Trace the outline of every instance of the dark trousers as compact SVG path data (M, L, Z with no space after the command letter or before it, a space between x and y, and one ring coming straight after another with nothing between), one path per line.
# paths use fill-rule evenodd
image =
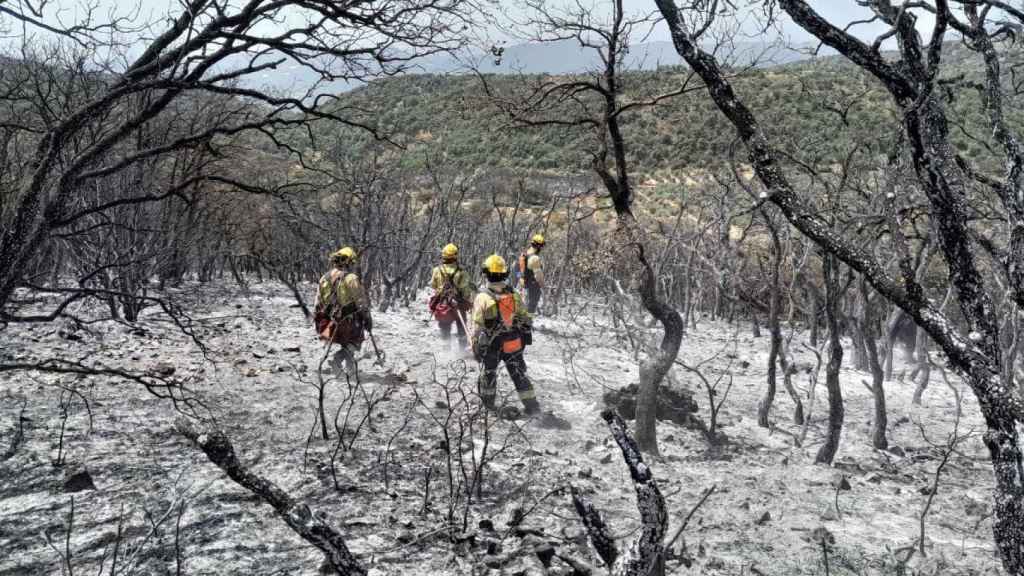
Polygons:
M464 322L457 320L438 320L438 324L440 331L440 336L443 341L450 341L452 325L455 324L457 331L458 339L461 345L465 346L467 342L467 336Z
M533 286L527 285L526 289L527 309L530 314L536 314L537 312L542 295L542 290L540 286L535 285Z
M482 370L479 381L479 393L485 406L493 407L497 393L497 372L499 364L503 362L514 384L520 399L524 405L536 404L536 394L527 375L527 368L522 350L514 353L505 353L500 350L490 351L484 357L482 363Z

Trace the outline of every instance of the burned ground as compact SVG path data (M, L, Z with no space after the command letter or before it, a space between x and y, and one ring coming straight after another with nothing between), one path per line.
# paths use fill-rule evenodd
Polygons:
M269 283L242 297L223 285L190 285L176 296L188 301L208 354L168 323L150 317L135 327L120 324L11 326L1 334L0 349L7 360L63 357L137 370L174 371L203 403L202 413L230 437L243 463L328 517L372 574L542 574L545 550L596 564L566 490L569 483L591 496L620 540L630 540L639 522L628 472L600 416L605 392L637 381L637 362L617 346L598 306L588 306L588 318L542 318L528 355L529 369L543 406L573 425L569 430L548 429L537 422L488 420L474 410L475 365L440 345L425 310L400 308L376 317L377 340L388 355L384 366L374 366L370 355L360 361L360 385L330 379L326 391L331 438L325 442L314 425L317 373L323 351L293 300ZM870 376L844 368L842 378L848 416L834 468L812 464L826 426L824 387L819 385L806 440L800 448L788 398L777 398L770 429L756 427L755 408L763 389L768 338L751 338L747 327L704 322L685 337L680 358L691 365L717 354L704 370L730 370L735 378L718 422L729 443L711 451L701 432L666 421L659 424L660 456L647 457L669 505L671 534L709 486L718 486L675 544L668 571L708 574L824 574L823 533L834 539L827 551L831 574L894 574L919 535L919 520L944 444L956 421L956 396L936 372L920 406L912 405L913 384L888 383L890 453L870 448L872 397L862 382ZM317 572L323 555L289 530L265 503L231 481L175 429L176 409L134 383L116 379L20 372L0 374L0 448L8 449L24 405L23 440L0 468L0 574L60 574L68 550L75 573L97 573L102 558L109 571L117 547L117 574L309 574ZM984 428L972 395L965 394L958 430L965 438L947 463L926 521L925 557L915 552L906 567L910 574L999 574L991 533L991 469L978 431ZM444 440L440 423L450 413L476 418L474 438ZM354 399L345 438L354 442L331 462L337 440L333 415L351 391ZM467 509L461 468L482 456L487 460L480 487ZM708 409L698 380L680 371L672 384L692 390L703 417ZM83 392L68 401L60 466L55 466L62 422L61 384ZM97 489L67 493L66 479L86 469ZM567 564L556 558L547 574L571 574ZM360 425L367 400L387 392ZM515 402L514 391L503 373L499 391ZM72 497L75 508L70 538L66 541ZM795 382L805 395L807 382L801 373ZM452 454L451 490L445 454Z

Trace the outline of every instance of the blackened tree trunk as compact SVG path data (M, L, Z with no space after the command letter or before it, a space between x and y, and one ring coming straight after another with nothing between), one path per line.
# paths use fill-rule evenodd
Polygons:
M769 300L768 327L770 335L770 344L767 365L767 384L765 393L758 405L758 425L765 428L769 427L769 416L777 389L777 365L782 342L780 319L780 272L782 253L781 243L774 223L762 209L761 214L769 231L772 242L772 255L771 274L769 286Z
M1003 382L999 329L984 278L977 265L968 219L965 175L980 180L961 160L949 140L948 122L936 86L946 30L951 23L984 51L989 79L986 98L998 139L1004 140L1008 162L1008 180L993 186L1015 223L1008 250L991 249L1007 275L1017 307L1024 307L1024 229L1018 216L1024 213L1021 176L1024 159L1016 140L998 120L1000 90L996 57L984 48L988 32L982 27L988 9L979 15L977 3L965 4L964 11L972 21L970 26L953 19L948 0L934 0L935 24L928 47L922 46L915 15L884 0L869 3L897 40L901 58L896 64L859 39L821 17L805 0L779 0L778 5L794 22L876 78L887 89L902 112L903 133L909 143L918 184L929 200L937 240L958 298L966 334L927 297L908 266L901 266L901 279L897 281L876 258L840 234L798 196L782 166L771 142L750 109L739 99L714 57L700 48L673 0L655 0L670 30L676 50L704 82L712 100L733 125L746 146L753 169L768 191L768 200L780 208L792 224L831 255L863 274L878 292L905 311L943 349L951 367L961 374L976 396L987 427L984 439L991 457L995 480L993 533L1005 570L1012 575L1024 574L1024 469L1017 426L1024 418L1024 407ZM1024 13L1012 16L1024 23Z
M913 396L912 403L916 405L921 404L923 394L929 385L931 372L931 364L927 346L928 338L926 333L922 330L917 331L915 346L915 355L917 359L918 365L915 371L915 376L914 380L916 384Z
M658 348L642 362L640 369L641 379L637 402L636 441L642 450L656 452L656 403L660 384L672 366L678 353L684 328L682 316L664 301L658 293L655 275L645 257L645 230L638 223L632 211L633 194L627 145L621 126L622 118L636 110L653 106L683 92L682 88L643 102L620 103L623 88L620 70L629 54L631 32L638 28L637 21L631 20L623 7L623 0L610 1L611 14L606 24L599 24L593 9L580 7L554 10L542 2L531 2L528 18L534 39L540 42L562 41L566 38L576 38L581 49L594 52L600 64L590 73L562 80L544 78L517 101L492 92L484 74L478 77L491 100L505 111L516 125L524 127L553 126L560 130L575 129L589 131L589 140L598 143L591 152L591 168L598 177L617 216L618 227L610 238L608 259L617 264L616 275L630 277L645 309L665 330Z
M824 258L823 269L826 288L826 302L825 309L827 325L829 330L829 341L828 360L826 366L826 382L829 404L829 419L826 439L816 455L816 463L831 464L838 449L844 417L844 407L839 377L843 356L843 350L839 332L838 309L840 296L839 279L839 262L833 255L827 254Z
M861 320L861 330L864 336L864 341L872 379L871 387L874 399L874 416L871 435L872 439L872 444L876 449L883 450L889 448L886 434L887 424L887 414L884 387L884 373L879 356L877 342L877 315L876 308L877 302L870 299L869 292L869 287L866 281L862 276L860 283L860 290L864 308Z

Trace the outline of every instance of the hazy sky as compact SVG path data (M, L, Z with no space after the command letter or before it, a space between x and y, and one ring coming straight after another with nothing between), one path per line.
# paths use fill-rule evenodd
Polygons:
M178 11L183 0L55 0L50 3L51 9L60 10L61 18L66 22L74 20L83 13L82 5L98 3L106 9L112 9L120 15L127 15L139 10L143 20L158 21L171 10ZM835 23L843 25L853 20L866 18L871 12L857 5L855 0L810 0L810 4L823 15ZM623 0L628 10L634 12L653 12L656 8L653 0ZM790 22L783 25L784 32L796 42L806 42L812 39L801 29ZM877 24L873 26L862 26L856 29L858 34L864 37L873 36L886 27ZM650 40L668 41L669 37L666 27L658 25L653 32ZM919 12L919 22L923 33L927 36L927 29L932 25L932 19L928 15ZM605 0L579 0L582 4L599 8ZM551 4L556 5L560 3L564 5L574 4L576 0L548 0ZM752 32L758 28L751 17L748 29ZM8 0L9 5L17 5L18 0ZM505 6L514 5L515 0L503 3ZM52 12L49 21L54 19ZM244 0L235 0L238 4ZM491 32L497 34L497 29Z

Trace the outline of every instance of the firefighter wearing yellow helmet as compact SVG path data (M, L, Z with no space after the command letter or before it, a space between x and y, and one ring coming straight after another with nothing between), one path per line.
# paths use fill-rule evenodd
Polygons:
M441 264L433 268L431 276L431 286L433 293L429 302L429 307L437 322L442 340L451 342L451 329L454 323L457 328L459 348L465 350L467 346L467 334L465 313L471 309L474 292L468 273L459 266L457 245L449 243L441 249Z
M538 414L541 410L528 375L524 355L524 347L532 343L532 325L531 318L520 296L507 285L508 268L504 259L496 254L486 258L483 263L482 271L487 281L486 286L475 298L472 314L473 331L472 344L474 355L482 366L479 383L479 393L486 408L494 409L497 390L497 371L499 364L504 363L528 415Z
M364 331L372 331L372 320L369 301L356 272L356 251L350 247L346 246L330 255L331 270L324 274L319 281L314 320L318 334L321 340L339 345L339 350L332 356L331 365L336 373L354 375L356 367L355 355L361 346L365 336Z
M539 233L531 237L530 246L519 256L517 269L518 285L519 290L525 292L528 310L530 314L536 314L541 300L544 284L543 265L540 254L545 245L545 237Z

